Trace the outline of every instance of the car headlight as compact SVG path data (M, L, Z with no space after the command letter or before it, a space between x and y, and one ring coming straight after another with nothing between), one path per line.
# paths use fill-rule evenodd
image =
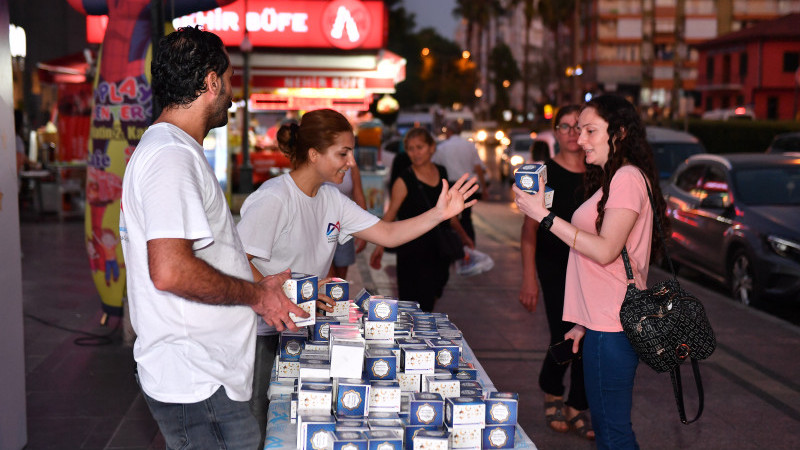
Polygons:
M519 155L515 155L510 158L510 165L515 166L523 164L525 161L523 157Z
M773 236L768 236L767 241L774 252L780 256L800 262L800 244L795 242Z
M495 134L495 138L497 141L501 141L505 136L504 132L502 130L498 130Z
M483 142L487 139L488 135L487 131L483 130L479 130L476 134L476 138L479 142Z
M509 138L507 137L503 137L500 142L501 142L502 145L507 146L511 143Z

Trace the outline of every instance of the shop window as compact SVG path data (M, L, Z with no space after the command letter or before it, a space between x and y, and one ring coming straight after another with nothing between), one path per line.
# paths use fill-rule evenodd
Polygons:
M800 53L796 52L785 52L783 55L783 73L793 73L797 70L800 63Z
M748 68L748 54L744 52L739 55L739 76L741 81L745 80L747 76Z
M712 82L714 78L714 58L710 56L708 56L706 60L706 79L707 81Z
M778 119L778 111L779 101L778 97L774 96L767 97L767 119Z
M724 54L722 60L722 83L727 84L731 82L731 54Z

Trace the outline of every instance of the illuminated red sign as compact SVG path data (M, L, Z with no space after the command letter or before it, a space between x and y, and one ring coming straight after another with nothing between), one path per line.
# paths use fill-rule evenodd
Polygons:
M245 12L245 0L240 0L228 6L177 18L173 22L173 27L200 25L220 36L226 46L239 46L247 29L250 42L256 47L305 48L378 49L385 45L385 7L382 1L335 0L331 1L298 0L248 0Z
M175 28L198 25L220 36L226 46L237 47L242 43L246 27L252 45L256 47L305 48L378 49L385 46L386 12L383 1L335 0L240 0L227 6L176 18L172 23ZM87 16L87 42L101 44L108 20L106 16Z

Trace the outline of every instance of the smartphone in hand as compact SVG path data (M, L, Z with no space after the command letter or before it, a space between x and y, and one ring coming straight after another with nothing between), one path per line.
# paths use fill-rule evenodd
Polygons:
M573 345L573 339L568 339L554 344L549 347L548 351L552 357L557 363L562 365L568 363L574 359L579 359L581 356L582 344L579 348L578 353L573 353L572 349Z

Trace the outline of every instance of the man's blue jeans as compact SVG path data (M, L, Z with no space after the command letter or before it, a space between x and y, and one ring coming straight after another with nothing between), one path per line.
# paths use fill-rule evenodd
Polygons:
M165 439L167 450L189 449L252 450L257 449L260 435L256 420L251 411L248 402L239 402L228 399L225 389L221 386L212 396L201 402L186 404L163 403L152 398L143 392L144 397Z
M631 420L633 386L638 361L638 357L623 332L598 332L587 329L584 338L583 351L585 387L598 449L611 449L616 450L639 449L632 427Z

